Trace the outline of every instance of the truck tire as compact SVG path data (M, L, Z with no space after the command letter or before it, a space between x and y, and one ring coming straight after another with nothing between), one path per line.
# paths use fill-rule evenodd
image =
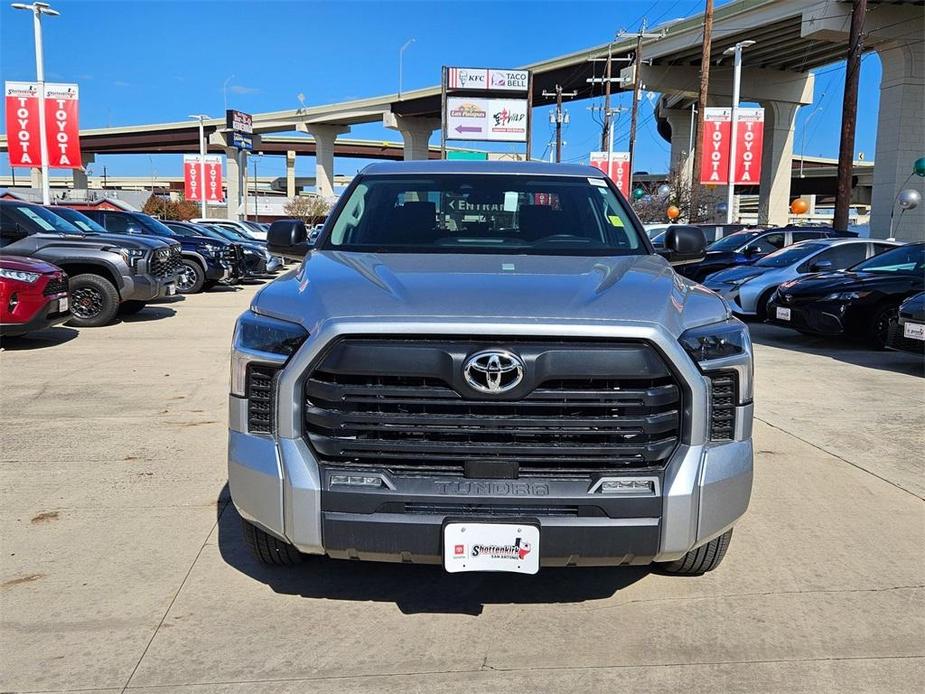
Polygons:
M877 309L870 321L866 336L867 343L873 348L877 350L882 350L886 349L892 325L898 324L898 307L894 305L890 306L889 305Z
M725 533L705 544L692 550L678 560L661 564L660 569L667 573L683 575L700 575L716 568L723 559L730 543L733 530L731 529Z
M295 547L267 533L246 520L242 519L243 534L245 542L261 563L276 566L293 566L303 562L304 556Z
M197 261L187 258L183 258L181 268L177 280L177 291L182 294L186 294L197 293L201 291L205 282L205 273L202 267Z
M133 300L127 300L120 304L118 312L121 315L134 315L144 309L147 303L143 301Z
M68 325L79 327L98 327L109 324L116 316L120 304L118 292L111 282L98 275L87 273L72 277L69 283L70 301L72 318L68 321Z

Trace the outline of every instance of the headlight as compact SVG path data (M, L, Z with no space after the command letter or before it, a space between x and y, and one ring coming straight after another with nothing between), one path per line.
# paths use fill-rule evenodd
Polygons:
M221 251L221 247L211 244L204 244L200 247L204 250L203 251L209 254L214 256L218 256Z
M134 266L135 262L146 255L146 251L142 249L118 247L113 247L107 250L109 250L120 254L128 266Z
M29 284L33 284L41 277L41 273L9 269L4 268L0 268L0 277L7 279L21 281Z
M735 370L738 375L738 391L740 404L752 401L752 347L748 327L737 319L730 319L719 323L711 324L688 330L679 338L679 342L702 371L708 375L710 371Z
M245 395L247 364L253 362L260 362L281 367L308 337L308 333L300 325L247 311L238 318L233 338L232 355L231 389L233 394Z
M850 301L864 298L872 292L866 291L861 292L851 291L849 292L838 292L827 295L823 300L826 301Z

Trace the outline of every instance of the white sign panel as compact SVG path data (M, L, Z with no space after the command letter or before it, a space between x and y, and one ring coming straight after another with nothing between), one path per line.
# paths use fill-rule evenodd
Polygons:
M526 99L505 99L454 97L447 97L447 139L460 140L526 142L528 103Z
M448 69L447 90L509 91L526 92L528 88L529 72L524 70L487 69L483 68L458 68L452 67Z

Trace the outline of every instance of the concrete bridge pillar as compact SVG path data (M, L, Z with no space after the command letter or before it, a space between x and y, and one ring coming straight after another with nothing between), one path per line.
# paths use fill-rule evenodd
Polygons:
M41 190L42 186L42 172L41 168L31 168L30 171L30 188L37 189Z
M296 160L296 152L291 150L286 152L286 193L288 198L294 198L296 195L296 174L295 170Z
M89 188L87 172L86 171L86 167L95 161L95 154L86 153L81 156L82 169L72 169L72 189L85 189Z
M383 116L383 124L386 128L398 130L402 136L404 145L404 160L425 160L429 158L429 141L434 131L441 127L440 119L417 117L409 117L386 112Z
M909 38L905 41L890 42L876 46L882 65L882 72L870 222L871 236L884 239L890 235L890 215L899 192L907 188L916 189L925 199L925 178L912 175L914 161L925 155L925 50L921 37L925 34L925 21L919 12L918 32L904 25L901 33ZM925 203L913 210L903 213L900 221L900 208L895 211L893 234L897 239L908 241L925 239Z
M226 212L227 219L236 221L240 219L241 194L243 189L243 174L242 169L246 168L247 154L233 147L225 147L226 161Z
M692 180L692 172L693 160L691 148L691 109L667 109L663 112L671 128L671 146L670 167L671 171L680 176L688 183Z
M764 141L759 196L758 223L779 226L784 226L788 223L791 186L794 131L796 114L800 104L780 101L760 102L764 110Z
M334 196L333 186L334 178L334 150L336 138L339 134L343 134L351 131L349 126L321 124L305 124L299 126L298 129L308 133L314 138L316 149L316 174L316 193L325 198L330 198Z

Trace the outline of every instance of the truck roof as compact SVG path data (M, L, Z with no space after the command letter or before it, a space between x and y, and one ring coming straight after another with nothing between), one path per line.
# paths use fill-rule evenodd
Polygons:
M402 174L501 174L546 175L603 178L605 173L593 167L573 164L559 164L536 161L503 161L441 160L415 160L398 162L383 162L370 164L360 172L364 175Z

